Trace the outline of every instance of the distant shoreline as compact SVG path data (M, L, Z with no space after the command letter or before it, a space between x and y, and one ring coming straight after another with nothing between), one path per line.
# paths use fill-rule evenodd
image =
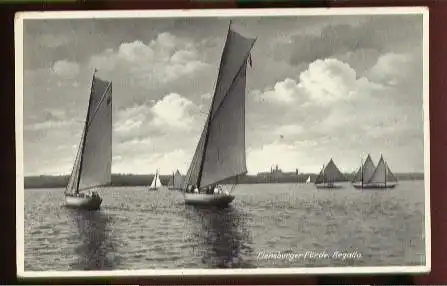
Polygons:
M305 183L308 177L311 176L311 181L313 183L318 174L306 173L308 174L280 173L281 174L269 173L271 174L253 175L245 175L238 177L237 182L239 184L255 184L278 183ZM40 176L26 176L24 179L24 187L27 189L50 188L62 188L67 186L69 175L52 176L48 175L42 175ZM113 174L111 186L143 186L150 185L153 179L154 175L144 175L122 174ZM424 180L424 173L395 173L395 175L399 181ZM173 175L160 175L160 179L163 185L168 185ZM352 181L355 174L351 173L347 174L344 174L348 181ZM222 183L235 183L234 179Z

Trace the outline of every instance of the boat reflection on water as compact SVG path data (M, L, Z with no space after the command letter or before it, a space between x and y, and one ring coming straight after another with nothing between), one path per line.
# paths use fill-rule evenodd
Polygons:
M77 227L80 241L79 245L75 249L75 253L78 257L77 261L70 267L75 270L110 270L115 268L116 264L114 257L115 250L111 239L108 232L108 227L111 222L111 217L99 211L89 211L73 209L74 210L70 210L74 223Z
M199 240L194 243L198 244L194 249L195 255L200 254L202 257L202 262L206 268L247 268L252 267L245 258L250 257L253 251L249 245L251 240L249 232L245 226L246 218L240 211L231 206L224 208L205 206L189 206L193 211L193 218L200 223L201 229L197 230L194 235Z

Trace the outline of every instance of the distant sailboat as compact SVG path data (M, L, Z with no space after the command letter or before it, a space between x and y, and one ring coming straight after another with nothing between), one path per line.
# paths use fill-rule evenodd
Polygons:
M178 169L175 173L175 174L173 173L170 183L169 188L167 189L172 190L181 190L183 185L183 177L180 173Z
M371 159L369 154L367 158L364 165L361 166L356 175L353 182L353 186L358 189L379 189L394 188L397 184L398 180L397 179L390 169L388 165L384 160L382 154L379 161L377 167L375 167Z
M245 117L246 75L247 61L251 66L251 59L250 52L257 38L247 38L232 29L230 23L225 44L222 55L214 94L207 119L187 174L183 188L185 203L189 204L226 206L236 198L218 184L231 179L235 179L236 185L238 176L247 173L246 162L245 137Z
M92 81L90 96L86 119L80 143L77 154L69 181L65 191L65 205L68 207L95 210L99 209L102 202L102 199L96 191L111 183L112 142L112 83L96 77L96 68Z
M306 181L306 184L309 184L311 181L311 177L309 176Z
M334 183L346 181L345 177L338 168L334 162L332 158L331 158L327 165L323 167L321 171L317 177L314 183L317 188L341 188L340 184L339 186Z
M156 190L162 186L162 184L160 180L159 175L158 168L156 172L156 173L149 188L149 190Z

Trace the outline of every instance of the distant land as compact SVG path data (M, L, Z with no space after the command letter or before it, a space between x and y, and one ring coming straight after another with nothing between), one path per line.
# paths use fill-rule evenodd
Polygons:
M317 174L304 173L296 174L295 172L289 173L284 173L260 173L257 175L243 175L237 178L237 182L240 184L277 183L304 183L310 175L312 183L316 180ZM69 175L54 176L42 175L40 176L26 176L24 179L25 188L63 188L67 186ZM154 175L117 174L113 174L111 186L147 186L152 182ZM418 180L424 180L424 173L395 173L395 175L399 181ZM168 185L172 178L172 175L160 175L160 179L163 185ZM355 174L353 173L346 173L344 174L348 181L352 181ZM234 183L234 179L222 183Z

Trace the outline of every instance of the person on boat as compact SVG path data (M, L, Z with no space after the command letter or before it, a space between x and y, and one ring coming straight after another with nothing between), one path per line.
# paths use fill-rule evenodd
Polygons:
M213 188L211 185L207 187L207 194L212 194L213 192Z
M187 185L186 190L187 193L191 193L192 191L192 186L191 185Z
M218 194L219 192L219 190L217 186L218 185L214 186L214 194Z
M199 191L197 187L198 186L194 186L194 193L199 193Z

